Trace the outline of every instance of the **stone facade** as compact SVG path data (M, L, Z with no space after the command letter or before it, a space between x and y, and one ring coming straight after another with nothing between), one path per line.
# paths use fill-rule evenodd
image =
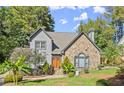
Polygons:
M70 46L65 52L65 55L64 53L63 57L67 56L74 65L74 60L75 56L80 55L78 54L82 53L89 57L89 68L95 68L99 65L97 64L100 64L100 51L89 41L87 37L83 34L84 35L82 35L71 45Z

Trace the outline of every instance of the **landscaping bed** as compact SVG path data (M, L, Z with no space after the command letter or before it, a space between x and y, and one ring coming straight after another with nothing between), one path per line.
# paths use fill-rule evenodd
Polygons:
M110 68L112 69L100 70L93 70L89 72L91 73L85 74L81 74L80 76L74 77L68 78L70 77L54 78L39 79L31 80L24 80L20 82L19 81L19 86L95 86L100 83L101 86L103 82L103 85L105 85L104 82L107 82L103 80L107 80L107 79L115 76L116 74L117 69L115 68ZM10 85L12 84L7 84ZM7 85L6 83L5 85Z

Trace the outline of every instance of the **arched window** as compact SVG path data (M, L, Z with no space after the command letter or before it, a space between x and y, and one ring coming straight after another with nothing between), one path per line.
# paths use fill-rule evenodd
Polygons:
M82 53L77 56L81 57L85 57L86 56Z
M76 68L81 68L88 67L89 63L88 62L88 58L85 54L81 53L77 56L75 56L75 64Z

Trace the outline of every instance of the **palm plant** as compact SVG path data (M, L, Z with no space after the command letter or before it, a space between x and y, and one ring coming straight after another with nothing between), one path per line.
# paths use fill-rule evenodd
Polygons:
M10 68L7 70L11 70L13 74L13 80L16 86L18 83L18 73L20 72L29 73L31 69L28 65L29 64L26 64L24 63L26 58L24 56L20 56L16 62L13 62L9 60L6 60L4 64L5 68L8 67L6 68Z

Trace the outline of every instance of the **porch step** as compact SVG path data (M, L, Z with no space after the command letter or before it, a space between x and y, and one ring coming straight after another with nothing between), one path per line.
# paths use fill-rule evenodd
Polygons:
M61 69L57 68L56 70L55 68L55 75L63 75L63 69Z

